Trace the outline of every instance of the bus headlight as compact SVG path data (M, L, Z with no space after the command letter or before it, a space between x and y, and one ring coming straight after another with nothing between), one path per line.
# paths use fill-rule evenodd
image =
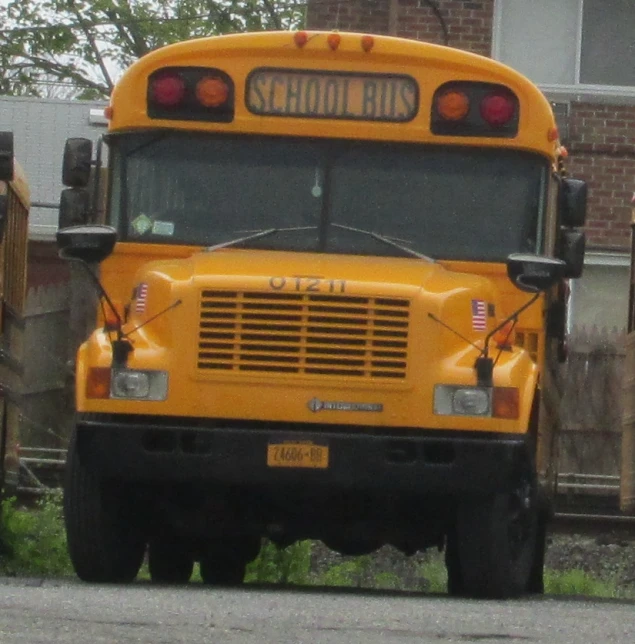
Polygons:
M112 371L110 398L161 401L167 399L168 385L168 372L162 371L120 369Z
M482 416L488 417L492 415L492 389L483 387L456 386L444 385L436 385L434 393L434 414L441 415Z

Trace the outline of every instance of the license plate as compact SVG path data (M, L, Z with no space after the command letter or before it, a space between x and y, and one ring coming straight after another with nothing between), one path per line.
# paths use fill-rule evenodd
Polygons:
M304 468L319 469L327 469L329 465L329 450L328 446L309 443L299 443L289 442L287 443L275 443L267 445L267 466L272 467Z

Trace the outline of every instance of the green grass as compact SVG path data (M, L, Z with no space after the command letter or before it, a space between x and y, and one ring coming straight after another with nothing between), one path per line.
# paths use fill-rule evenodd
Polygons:
M27 509L18 507L13 499L3 502L0 511L0 575L57 577L74 575L68 556L61 507L61 495L53 493L39 500L34 508ZM282 549L269 542L265 542L258 557L248 565L245 582L252 583L374 588L392 590L402 590L406 588L404 581L392 571L377 569L372 556L368 555L343 560L318 573L312 570L313 542L303 541ZM547 570L545 576L545 592L550 595L582 596L608 598L635 598L635 592L621 589L616 578L599 579L582 570L573 569L560 572ZM447 575L442 554L430 551L422 563L413 563L419 590L430 593L446 593ZM139 578L148 579L147 565L143 565ZM201 581L197 569L191 581Z
M445 565L443 554L436 551L429 551L424 562L419 565L418 575L421 580L420 586L421 590L431 593L445 593L447 590L447 571Z
M613 579L600 580L579 569L572 569L559 572L546 570L545 575L545 593L551 595L587 596L605 598L628 598L633 597L633 593L619 589L617 582Z

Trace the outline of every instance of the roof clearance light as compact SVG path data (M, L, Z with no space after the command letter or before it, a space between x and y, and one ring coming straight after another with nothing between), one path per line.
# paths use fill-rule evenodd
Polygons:
M308 36L307 32L303 31L299 31L294 34L294 41L297 47L302 48L306 44L308 40Z
M469 99L465 93L457 90L448 90L437 97L437 110L439 115L444 119L450 121L459 121L464 119L467 115L469 111Z
M331 33L327 38L327 42L329 47L334 51L339 47L341 41L341 37L339 33Z
M196 84L196 96L200 104L206 107L218 107L226 102L229 95L229 89L227 85L221 78L214 76L205 76Z
M154 79L150 88L152 97L155 102L163 107L174 107L180 104L185 95L185 83L179 74L165 74Z
M103 112L104 116L107 120L111 120L113 117L113 107L109 105L110 106L105 107Z
M361 39L361 46L364 52L370 52L374 46L374 39L372 36L368 35L364 35Z
M509 122L514 117L515 109L515 103L513 99L510 95L501 93L491 93L481 101L480 110L481 117L492 127L497 127L502 126Z

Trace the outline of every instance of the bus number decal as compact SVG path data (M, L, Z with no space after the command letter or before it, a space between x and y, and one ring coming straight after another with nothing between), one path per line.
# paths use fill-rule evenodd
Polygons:
M297 292L322 293L346 293L346 280L336 279L325 279L310 277L298 277L288 278L277 276L269 277L269 287L273 290L279 291L286 290L291 290Z

